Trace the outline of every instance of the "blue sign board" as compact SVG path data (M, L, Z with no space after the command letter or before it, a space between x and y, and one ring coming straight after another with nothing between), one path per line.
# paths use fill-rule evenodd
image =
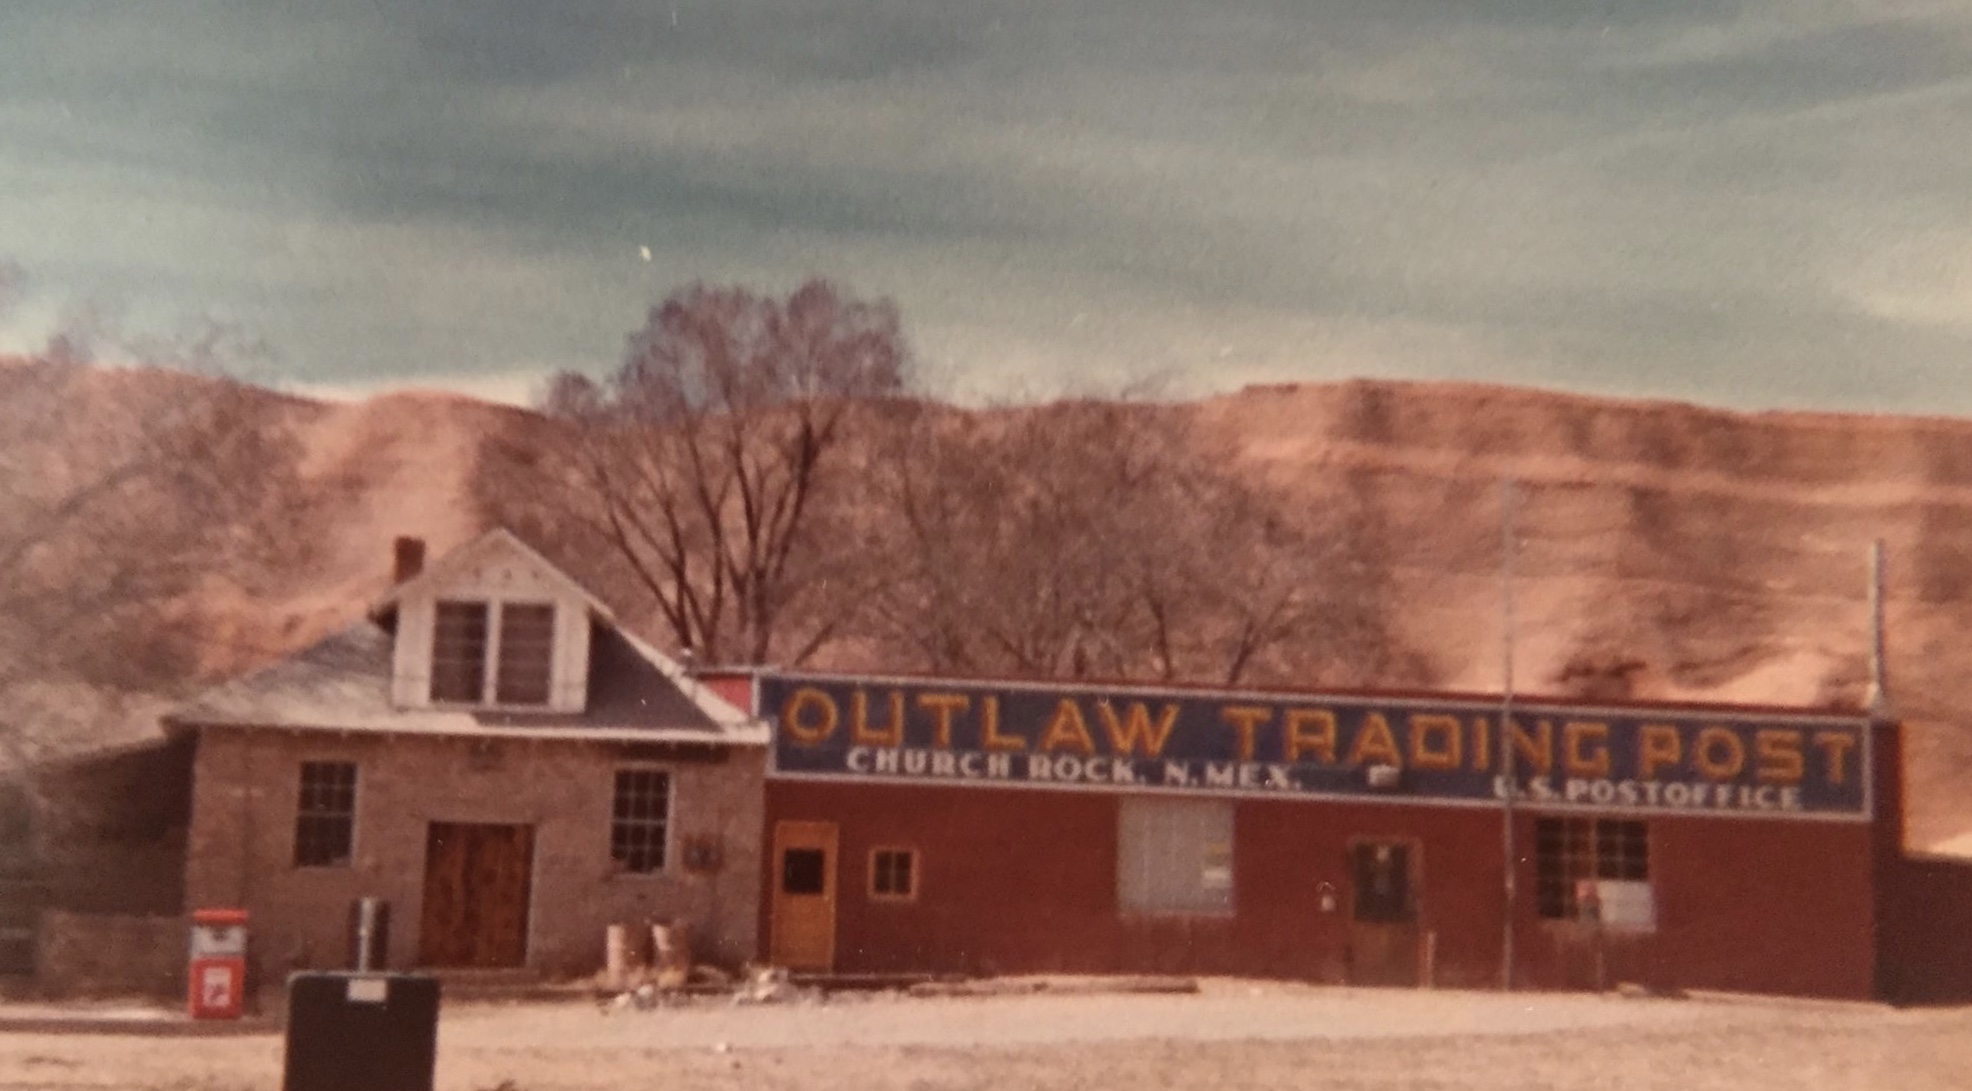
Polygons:
M775 777L1317 798L1349 798L1496 806L1507 796L1544 808L1865 819L1870 815L1870 740L1865 722L1814 713L1762 714L1517 703L1503 747L1499 705L1484 702L906 679L838 675L770 674L758 678L760 711L773 724L772 773Z

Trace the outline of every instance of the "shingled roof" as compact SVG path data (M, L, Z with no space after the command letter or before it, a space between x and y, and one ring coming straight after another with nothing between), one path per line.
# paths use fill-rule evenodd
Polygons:
M587 704L581 712L459 708L406 708L392 702L395 606L401 587L371 608L367 618L273 665L213 688L161 718L167 732L221 726L488 737L524 737L764 746L769 739L765 726L690 676L681 665L624 630L603 604L510 533L496 529L454 552L458 559L497 543L511 545L581 593L591 626Z
M163 717L167 729L238 726L440 735L515 736L765 745L766 728L688 676L667 658L603 622L593 620L590 701L582 713L524 712L446 708L400 708L391 703L392 633L373 621L354 625L281 662L211 690Z

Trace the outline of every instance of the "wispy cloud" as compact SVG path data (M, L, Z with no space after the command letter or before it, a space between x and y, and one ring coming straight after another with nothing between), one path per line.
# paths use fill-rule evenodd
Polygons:
M211 315L257 328L280 349L280 379L315 389L366 389L395 381L518 391L525 376L563 367L608 368L653 297L692 278L780 285L819 272L898 299L924 353L957 391L1051 390L1157 373L1201 392L1249 381L1373 374L1481 378L1729 402L1935 409L1972 338L1962 317L1972 152L1963 141L1972 12L1933 0L1681 0L1651 5L1269 0L926 3L922 0L603 0L582 4L187 1L168 19L144 6L30 4L0 12L0 246L68 299L101 298L140 316Z

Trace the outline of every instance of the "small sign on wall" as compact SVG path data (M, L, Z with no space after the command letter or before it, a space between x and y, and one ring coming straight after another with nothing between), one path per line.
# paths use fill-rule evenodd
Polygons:
M1595 880L1594 885L1602 925L1612 931L1640 933L1653 933L1656 929L1656 919L1653 887L1648 881L1628 880Z
M1231 890L1233 883L1233 845L1227 841L1215 841L1205 845L1201 873L1201 888L1208 890Z

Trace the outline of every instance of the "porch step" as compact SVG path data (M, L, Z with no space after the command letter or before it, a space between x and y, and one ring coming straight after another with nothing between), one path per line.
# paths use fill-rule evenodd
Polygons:
M540 972L523 968L506 969L445 969L416 971L438 978L442 995L447 999L481 999L532 998L535 994L553 989Z
M788 974L788 982L796 986L818 988L824 991L902 991L931 985L954 985L971 979L963 975L927 973L840 973L793 971Z

